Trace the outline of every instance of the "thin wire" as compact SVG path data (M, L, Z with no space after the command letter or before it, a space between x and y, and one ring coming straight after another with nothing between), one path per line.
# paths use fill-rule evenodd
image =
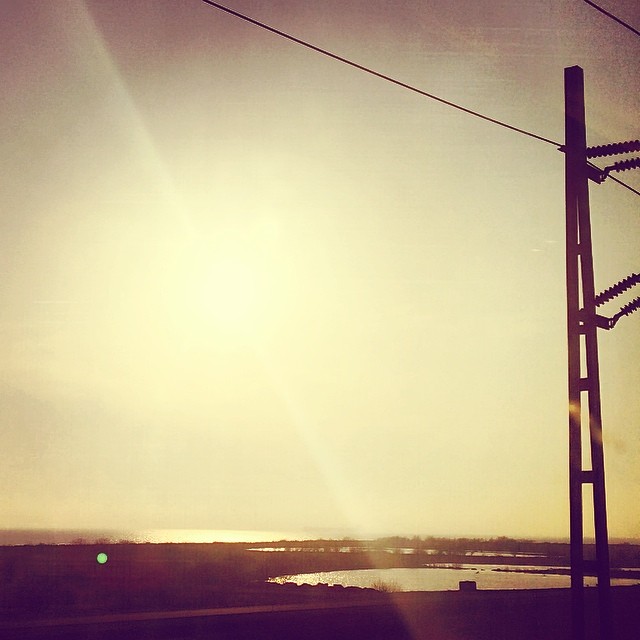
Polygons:
M607 11L590 0L582 0L586 3L597 10L618 23L633 32L635 35L640 36L640 32L636 29L611 13Z
M211 0L201 0L206 4L219 9L229 14L305 47L399 86L471 115L538 140L551 144L564 153L564 146L559 143L547 138L519 128L461 106L402 82L335 54L300 39ZM613 176L609 176L609 178L639 196L640 192ZM591 165L601 171L598 167Z
M635 189L621 180L610 174L608 174L604 177L613 181L617 183L626 188L635 194L640 196L640 192ZM604 174L604 170L598 166L587 160L587 165L593 169L595 169L600 175ZM564 152L564 146L560 150Z
M640 197L640 192L619 179L614 177L614 176L609 175L608 178L621 185Z
M482 114L424 91L415 87L378 72L302 40L268 25L211 0L201 0L206 4L219 9L243 20L298 44L360 70L377 77L436 101L502 127L555 146L560 148L561 144L545 137L536 134Z

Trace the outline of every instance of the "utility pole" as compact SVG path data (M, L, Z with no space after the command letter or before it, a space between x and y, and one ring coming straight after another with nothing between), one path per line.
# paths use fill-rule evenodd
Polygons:
M583 489L585 485L592 488L595 541L595 568L597 577L600 633L601 640L612 640L614 635L612 610L603 446L597 333L598 329L612 330L620 319L640 309L640 295L624 305L611 318L596 314L597 308L640 283L640 274L633 273L599 294L595 295L589 200L589 180L601 184L612 172L640 169L640 157L617 161L601 170L589 162L589 158L611 156L640 151L640 139L587 148L586 136L583 69L575 66L565 69L565 144L561 149L565 154L567 319L568 355L570 536L572 633L573 640L585 640L584 578L585 574ZM589 438L589 449L583 448L583 438Z
M565 144L561 149L565 154L567 319L568 353L569 447L570 547L571 573L571 611L573 640L585 640L584 578L585 574L583 489L590 486L592 490L595 539L595 567L597 578L600 640L612 640L614 635L612 610L603 446L597 329L613 329L619 319L640 309L640 295L623 306L611 318L596 314L597 308L640 283L640 274L634 273L600 293L595 295L589 199L589 180L600 184L613 172L640 168L640 157L619 161L600 169L589 162L589 158L617 155L640 151L640 140L614 143L597 147L586 147L586 135L583 70L576 66L565 69ZM589 438L589 448L583 448L583 439Z
M584 581L585 569L584 548L583 485L592 486L596 549L596 563L601 640L612 640L612 620L609 557L605 488L597 334L597 324L590 217L588 181L591 173L587 160L583 70L579 67L565 68L565 146L566 245L567 324L568 350L570 539L572 622L573 640L583 640L585 632ZM588 435L590 443L589 451L583 450L583 436Z

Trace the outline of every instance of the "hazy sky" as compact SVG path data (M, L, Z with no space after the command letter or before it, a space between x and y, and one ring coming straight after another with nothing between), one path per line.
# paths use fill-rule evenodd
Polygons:
M311 526L339 532L468 535L568 536L568 507L563 155L552 145L489 124L321 56L194 0L3 0L0 24L0 117L3 169L0 173L0 431L0 527L198 528L299 530ZM579 0L450 0L358 1L227 0L228 6L407 83L556 141L563 142L563 67L581 65L585 71L589 145L638 138L640 39ZM640 536L640 313L599 336L610 527L612 536ZM602 289L640 268L640 198L611 181L591 187L597 288ZM601 0L601 4L638 28L640 11L633 0ZM640 176L628 171L617 176L640 189Z

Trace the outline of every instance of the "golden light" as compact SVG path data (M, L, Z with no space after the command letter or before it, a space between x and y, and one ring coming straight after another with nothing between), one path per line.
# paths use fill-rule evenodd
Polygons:
M265 246L259 234L248 232L242 236L238 233L223 235L215 242L192 247L192 252L186 252L173 268L169 280L168 304L172 310L171 314L177 321L177 330L182 337L190 336L197 342L204 340L222 341L227 344L252 342L275 323L282 310L285 287L275 247Z
M212 327L227 332L249 332L259 324L261 312L264 308L264 283L256 265L251 264L239 257L228 256L211 263L201 275L201 279L195 285L194 293L196 308L206 322L212 323Z

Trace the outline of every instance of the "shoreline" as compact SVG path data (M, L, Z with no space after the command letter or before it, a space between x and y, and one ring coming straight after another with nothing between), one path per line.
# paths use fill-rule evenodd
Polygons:
M176 609L284 604L294 604L319 599L345 598L368 589L364 587L340 587L276 584L267 580L279 577L313 573L370 569L462 568L466 564L482 566L499 565L515 572L569 573L563 557L531 556L518 558L496 555L489 556L391 552L385 547L373 548L354 545L344 552L345 541L323 541L291 543L291 551L272 552L251 550L253 544L237 543L135 543L67 545L0 546L0 577L3 583L3 596L0 600L0 617L33 616L39 617L146 611L168 607ZM625 579L640 577L639 572L621 574ZM620 569L613 568L612 577Z
M47 638L151 638L160 640L223 637L238 639L263 637L319 639L370 640L459 640L493 640L500 638L566 640L570 611L570 588L459 591L387 592L356 587L267 584L267 577L314 571L371 567L377 562L405 566L422 559L406 553L317 551L249 552L250 544L199 544L195 543L123 544L49 545L0 547L0 575L4 584L0 600L0 634L4 640L43 640ZM617 640L635 640L640 623L640 586L619 586L611 589L621 630ZM595 624L597 588L585 589L590 624ZM96 561L99 553L108 554L105 565ZM525 571L536 567L521 565Z

